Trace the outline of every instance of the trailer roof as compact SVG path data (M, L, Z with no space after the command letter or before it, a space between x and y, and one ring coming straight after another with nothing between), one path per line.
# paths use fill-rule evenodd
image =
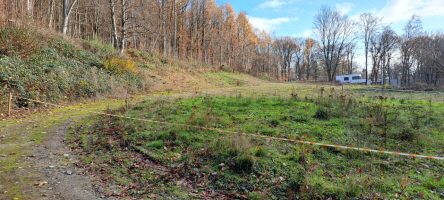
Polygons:
M340 76L361 76L361 74L347 74L343 75L337 75L337 77Z

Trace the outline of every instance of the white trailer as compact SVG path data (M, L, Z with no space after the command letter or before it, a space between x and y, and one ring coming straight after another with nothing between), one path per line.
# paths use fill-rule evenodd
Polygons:
M342 84L348 83L355 84L365 84L366 80L361 78L361 74L346 74L348 75L344 75L336 76L336 81L340 82ZM367 84L370 84L370 80L368 81L369 83Z

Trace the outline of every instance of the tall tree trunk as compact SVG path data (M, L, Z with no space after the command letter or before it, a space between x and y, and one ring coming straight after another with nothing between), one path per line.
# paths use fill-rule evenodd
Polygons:
M174 17L173 15L174 19L173 20L174 26L174 30L173 47L173 53L174 57L177 57L178 56L177 45L177 15L176 0L173 0L173 9L174 15L173 13Z
M390 52L388 55L387 68L388 83L390 86L391 82L391 78L390 63L391 57Z
M33 4L32 0L27 0L27 6L26 4L27 8L27 17L32 18L33 16L33 7L32 3Z
M290 68L291 65L288 65L287 74L286 82L287 80L287 82L290 81L291 70L291 66Z
M228 53L227 51L228 57L228 64L231 68L232 67L231 64L231 58L232 52L231 47L229 42L227 42L227 49Z
M113 47L117 49L119 47L117 33L116 12L115 14L115 1L113 0L109 0L111 12L112 26L112 33Z
M223 60L222 62L223 57L221 56L223 56L222 51L222 44L220 44L219 49L219 66L222 66Z
M166 17L165 13L166 7L166 1L168 0L162 0L162 6L161 4L162 8L161 10L162 14L161 13L162 17L162 26L163 42L163 56L166 56L167 54L167 44L166 27Z
M64 35L68 34L67 33L69 18L70 15L73 7L74 7L78 0L74 0L70 6L68 0L63 0L63 8L62 17L63 15L62 24L62 30L61 30Z
M205 14L206 0L203 0L202 6L201 10L202 8L202 52L203 50L202 55L202 61L205 62L206 62L206 48L205 35L206 21Z
M311 60L309 56L308 57L306 63L306 80L309 80L310 74L310 69L311 61L309 60Z
M53 27L54 13L54 0L49 0L49 20L48 27L51 28Z
M120 47L120 53L123 54L125 48L126 30L126 21L127 23L126 9L128 1L129 0L121 0L121 26L122 26L120 42L119 45L120 43L119 49Z
M368 85L368 42L365 42L365 81L366 79L365 84L366 85ZM367 41L367 38L366 39Z

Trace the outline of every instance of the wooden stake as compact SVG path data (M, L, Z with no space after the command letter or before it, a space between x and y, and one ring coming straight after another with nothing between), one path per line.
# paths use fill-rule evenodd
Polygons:
M125 104L127 110L129 106L128 97L128 93L127 91L125 99Z
M9 93L8 104L8 116L11 116L12 100L12 93Z

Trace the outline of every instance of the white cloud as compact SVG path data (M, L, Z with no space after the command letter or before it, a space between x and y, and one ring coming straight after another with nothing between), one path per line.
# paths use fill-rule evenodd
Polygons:
M301 1L302 0L267 0L259 4L256 8L257 9L272 9L279 8L285 5L289 5L294 4Z
M314 29L307 29L309 30L305 30L302 34L302 37L307 38L315 36L314 35Z
M307 29L302 32L296 33L295 33L290 36L294 37L310 38L314 38L315 36L315 29Z
M249 16L249 22L256 28L270 32L274 31L277 27L284 23L291 22L289 21L297 20L297 18L290 18L286 17L280 18L273 18L269 19L265 18L253 17Z
M397 22L408 19L414 14L418 15L422 17L439 16L444 16L444 0L389 0L385 7L381 9L378 13L379 16L383 17L383 21L387 23Z
M347 14L353 9L354 5L353 3L345 2L344 3L340 3L336 4L336 9L342 14Z
M288 2L281 0L268 0L264 2L259 5L258 8L263 8L261 9L270 8L277 8L282 6L288 3Z
M316 30L312 29L308 29L304 31L300 34L295 35L298 36L302 36L304 38L310 38L314 37L314 31Z

